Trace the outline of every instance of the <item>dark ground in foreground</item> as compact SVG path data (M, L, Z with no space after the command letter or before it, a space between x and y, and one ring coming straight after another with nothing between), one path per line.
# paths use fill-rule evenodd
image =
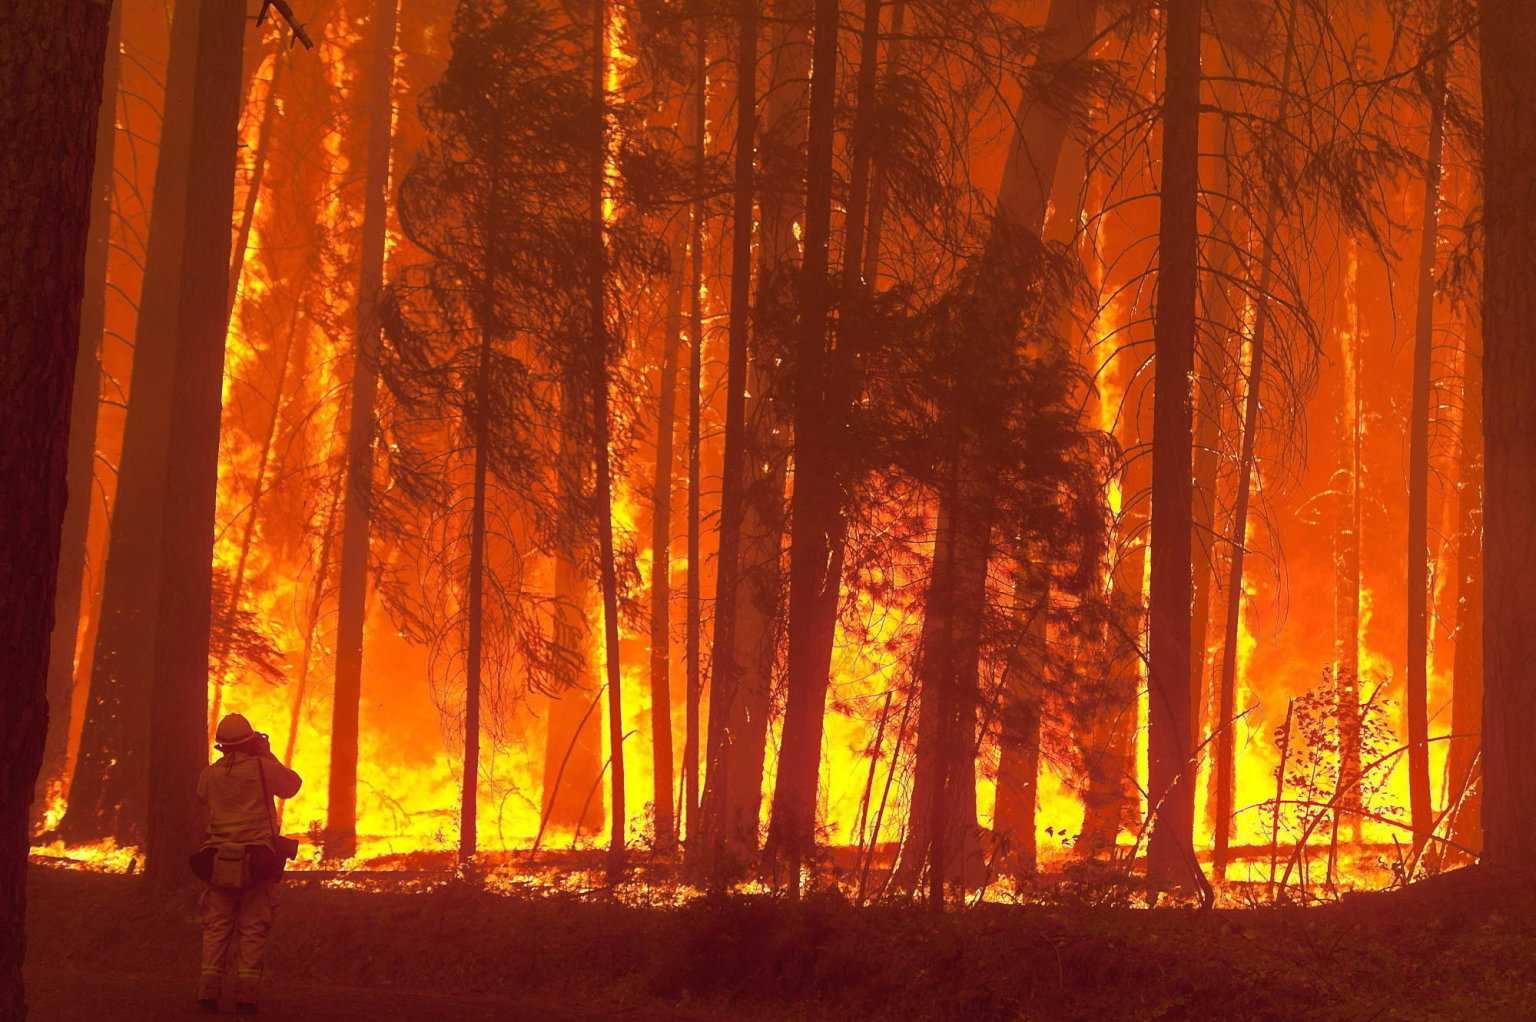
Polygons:
M854 909L831 897L794 904L762 897L695 902L680 908L631 907L593 896L506 897L455 884L420 894L326 889L301 882L284 886L268 963L263 1017L286 1019L579 1019L746 1018L1163 1019L1525 1019L1536 1018L1536 898L1529 883L1454 883L1320 908L1223 911L984 906L939 917L912 906ZM36 1022L82 1019L144 1020L188 1017L197 960L195 892L155 899L133 878L35 867L31 873L27 979Z

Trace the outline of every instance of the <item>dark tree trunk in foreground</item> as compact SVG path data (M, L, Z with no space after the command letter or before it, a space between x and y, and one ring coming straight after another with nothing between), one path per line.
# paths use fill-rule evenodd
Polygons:
M1457 484L1456 591L1451 735L1447 756L1448 801L1454 812L1449 836L1456 844L1475 853L1482 848L1480 737L1482 728L1483 676L1483 440L1481 414L1483 405L1482 346L1474 340L1481 336L1475 321L1467 326L1469 338L1463 374L1462 416L1459 439L1460 478Z
M934 560L925 605L919 675L921 687L916 767L910 823L910 870L927 854L933 901L940 901L942 881L980 875L979 847L976 843L976 717L982 621L986 607L986 583L995 521L978 452L981 442L958 404L944 412L946 427L954 432L951 477L940 492ZM983 255L982 280L1006 281L1003 263L1017 252L1007 239L1024 236L1040 240L1069 124L1063 113L1025 95L1016 114L1017 128L1000 186L992 240ZM1097 5L1089 0L1053 0L1047 15L1038 63L1043 69L1081 57L1093 35ZM1021 295L998 321L1010 327L1017 323L1025 310Z
M197 186L189 189L181 264L176 357L169 428L177 449L166 470L161 555L161 613L157 616L149 741L149 810L145 850L145 876L155 883L168 884L187 880L186 859L198 846L200 811L192 781L208 760L206 725L216 491L225 344L227 333L227 289L240 99L240 54L246 20L239 4L207 4L199 19L190 151L197 162Z
M724 810L728 855L742 860L756 851L761 811L763 779L784 580L781 559L786 507L784 499L788 450L786 373L780 358L788 338L773 336L759 313L749 356L745 417L746 451L735 626L736 691L728 727L733 739L726 771ZM809 18L806 0L783 0L772 8L770 17L786 19L770 50L774 56L756 148L763 166L758 175L758 259L756 290L759 308L798 265L798 244L793 231L804 211L803 162L799 157L805 126L807 84L810 67Z
M837 494L829 476L828 437L822 397L829 303L828 274L835 116L838 9L836 0L816 0L806 181L807 196L800 289L800 318L797 337L794 424L795 482L791 505L792 533L790 555L788 685L784 727L768 842L775 861L787 864L791 891L798 894L800 866L814 845L816 799L828 677L819 666L822 641L817 633L827 588L838 584L829 570L830 536L836 526Z
M1448 0L1441 0L1435 32L1430 45L1436 53L1432 61L1429 86L1430 129L1424 176L1415 340L1414 345L1408 495L1406 712L1407 716L1410 811L1415 856L1422 850L1434 826L1429 764L1428 725L1428 628L1430 588L1428 519L1429 507L1429 432L1434 314L1434 277L1444 125Z
M383 283L389 173L391 101L396 20L396 0L375 0L372 63L367 81L368 123L367 168L357 318L348 427L339 582L335 688L333 706L325 849L328 858L348 858L356 853L358 745L364 623L368 572L379 335L378 303Z
M593 166L591 170L590 212L592 239L589 294L592 334L592 358L593 438L595 446L600 580L604 614L604 642L609 730L609 763L611 795L610 869L622 866L626 825L622 698L618 611L618 593L612 515L612 500L608 362L611 344L606 318L606 256L604 210L608 149L606 84L608 23L606 0L597 0L593 5L593 98L595 109Z
M60 3L36 7L13 5L0 8L0 78L10 99L0 106L0 135L9 141L0 159L0 217L7 227L0 235L0 321L6 324L7 342L0 346L0 385L7 396L0 409L0 488L11 504L0 520L0 575L8 581L0 598L0 634L8 678L0 688L0 977L0 1018L21 1020L26 1012L21 972L25 947L25 892L30 808L48 726L47 672L62 523L67 495L67 450L72 382L79 340L93 166L109 15L107 7L86 3Z
M688 459L685 681L684 815L686 840L693 842L700 832L700 707L702 692L700 656L701 645L702 577L700 548L702 471L701 464L701 403L703 331L702 294L706 167L705 160L705 130L707 103L707 24L701 7L696 13L693 79L693 194L690 213L689 320L690 354L688 381Z
M464 724L464 753L461 784L459 857L461 863L471 861L477 849L477 823L481 687L484 656L484 601L488 449L489 445L491 332L495 305L494 293L484 295L480 327L481 337L476 374L472 431L474 447L468 576L468 614ZM496 271L492 255L486 259L487 280L493 279Z
M676 420L677 362L682 313L681 306L684 283L683 245L672 245L672 271L668 284L668 306L665 318L662 361L659 382L655 467L652 482L653 511L650 616L650 683L653 777L652 796L653 832L658 852L669 855L676 847L676 831L673 806L673 747L671 697L671 544L674 437Z
M1529 867L1536 863L1536 751L1530 739L1536 728L1536 579L1536 358L1532 358L1532 326L1536 321L1536 210L1531 187L1532 168L1536 166L1536 8L1522 0L1486 0L1482 6L1481 51L1484 130L1484 293L1483 297L1485 488L1484 537L1484 605L1483 793L1484 861L1494 866Z
M142 840L146 805L150 694L160 587L162 516L170 438L170 407L179 323L183 240L191 174L190 138L192 126L199 5L179 5L172 25L164 107L145 264L135 332L132 378L104 569L104 579L87 708L66 811L58 829L64 841L87 842L110 836L125 844ZM227 293L221 270L219 285L221 306Z
M732 725L739 720L736 629L743 498L747 462L745 412L749 331L751 312L751 244L753 231L756 127L757 0L744 0L737 12L740 24L737 52L737 117L730 297L730 317L725 404L726 408L712 667L702 816L706 846L694 850L708 856L714 874L727 867L726 844L741 845L734 821L728 819L728 791L739 737Z
M91 182L91 218L85 267L84 297L80 317L80 343L73 377L68 459L68 496L60 542L60 561L48 671L49 728L39 780L39 796L34 819L46 808L46 785L62 782L70 727L76 651L87 570L87 537L92 502L101 374L98 351L104 334L108 260L113 212L115 140L123 4L119 3L112 10L106 53L101 102L96 127L96 156Z
M1158 881L1190 882L1200 875L1193 849L1193 791L1189 686L1192 583L1190 536L1192 501L1191 451L1193 440L1189 384L1194 368L1195 313L1197 286L1197 218L1201 8L1200 0L1168 0L1166 7L1166 71L1158 283L1155 318L1155 393L1154 404L1151 574L1149 600L1149 811L1153 817L1148 852L1148 873Z

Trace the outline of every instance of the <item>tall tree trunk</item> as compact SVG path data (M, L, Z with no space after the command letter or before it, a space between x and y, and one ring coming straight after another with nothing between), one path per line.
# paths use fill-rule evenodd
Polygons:
M125 844L142 841L147 802L150 688L154 672L154 638L159 605L163 501L170 444L170 406L179 327L182 254L191 172L191 143L199 5L179 5L172 24L160 142L145 263L134 341L133 367L105 567L87 710L70 788L70 801L57 832L67 842L88 842L110 836ZM222 304L227 285L221 278L217 289Z
M611 343L606 320L606 262L604 210L608 153L606 84L608 32L607 0L595 0L593 7L593 61L592 86L595 109L593 165L590 172L591 259L589 293L592 336L592 378L600 575L604 615L604 641L610 749L609 763L611 787L610 870L622 867L626 824L621 671L620 667L618 589L613 532L608 365Z
M1449 834L1455 843L1476 853L1482 846L1480 739L1483 695L1483 518L1482 347L1476 317L1467 325L1468 339L1463 378L1462 416L1459 435L1460 477L1457 484L1456 591L1451 732L1453 736L1447 751L1448 804L1457 806Z
M657 850L667 856L675 850L676 832L673 808L673 759L671 693L671 541L674 444L677 379L677 360L682 314L682 293L686 277L682 260L684 245L673 245L673 271L669 282L658 399L656 455L652 485L653 508L650 613L650 680L653 775L653 831Z
M1518 0L1485 0L1482 6L1481 56L1484 127L1484 255L1483 334L1485 477L1484 550L1496 552L1484 564L1483 861L1497 867L1536 865L1536 756L1530 739L1536 729L1536 608L1536 458L1536 368L1530 332L1536 320L1536 210L1532 206L1530 174L1536 163L1536 7Z
M272 129L277 107L277 89L289 51L283 48L274 57L272 76L267 85L252 166L232 252L228 291L228 306L232 315L236 302L245 259L248 253L250 237L270 151Z
M834 481L828 478L827 427L823 398L829 294L828 274L835 117L838 11L836 0L815 0L813 19L814 40L806 178L807 197L801 273L794 418L794 480L790 564L788 683L785 719L768 842L774 858L788 864L791 891L798 895L801 865L814 843L816 797L828 677L818 664L821 641L816 633L827 588L835 589L838 580L829 577L830 536L835 526L837 498Z
M1196 881L1200 870L1193 851L1193 793L1189 688L1192 585L1191 534L1192 489L1191 456L1193 438L1189 382L1194 371L1195 311L1198 285L1197 226L1201 11L1200 0L1166 0L1166 61L1158 283L1156 300L1152 510L1149 643L1148 794L1152 828L1148 849L1148 872L1156 881Z
M1341 469L1335 474L1337 491L1333 556L1335 572L1335 648L1334 677L1339 735L1340 762L1338 781L1340 822L1348 834L1358 837L1360 826L1361 721L1359 700L1361 599L1361 503L1363 415L1361 383L1363 346L1358 297L1358 249L1355 240L1348 241L1343 298L1347 323L1341 333L1341 360L1344 367L1344 400L1340 402L1339 427Z
M156 623L149 757L149 810L145 848L145 876L152 883L166 885L187 879L185 861L198 845L201 810L191 781L209 761L206 729L208 662L221 403L228 314L227 289L240 102L240 54L246 21L239 5L219 4L205 7L199 20L190 152L199 167L198 187L189 188L179 278L181 282L169 435L175 438L178 456L169 460L164 486L161 556L161 610Z
M707 22L701 0L695 0L699 7L694 12L695 28L693 82L694 125L693 138L694 177L690 216L690 312L689 316L690 352L688 394L688 498L685 656L686 662L684 782L686 837L691 845L699 835L700 783L700 705L702 696L701 651L702 574L700 549L702 472L701 461L701 407L703 331L703 256L706 176L707 64Z
M1435 30L1430 44L1433 51L1429 86L1430 126L1425 169L1413 373L1408 492L1407 609L1407 657L1406 686L1410 811L1415 857L1422 850L1434 827L1429 765L1428 724L1428 661L1429 541L1428 535L1429 429L1434 319L1434 274L1443 147L1447 36L1449 13L1449 0L1440 0Z
M1037 869L1036 827L1042 707L1039 693L1049 685L1044 666L1046 662L1048 589L1037 581L1024 578L1022 573L1016 592L1019 616L1028 620L1028 646L1008 665L1001 718L1000 752L993 826L996 837L1006 853L1005 865L1017 875L1032 875ZM1026 600L1039 593L1047 594L1033 606L1024 605Z
M917 857L927 850L933 899L940 902L942 879L964 879L967 854L975 855L975 769L977 684L993 519L983 471L978 462L979 443L961 411L959 395L944 416L956 436L951 456L956 459L949 485L940 491L934 563L925 604L920 676L922 692L909 846ZM997 220L984 259L983 279L1005 280L1002 263L1012 257L1007 238L1023 234L1040 240L1069 123L1063 113L1037 101L1027 89L1016 113L1017 128L999 189ZM1047 15L1038 64L1043 69L1081 57L1093 35L1097 5L1091 0L1053 0ZM1025 311L1021 295L999 321L1013 327ZM960 850L946 861L946 845ZM850 270L845 287L855 278Z
M110 10L102 5L72 3L0 8L0 80L32 94L0 104L0 131L10 142L0 157L0 213L7 228L0 237L0 322L7 324L7 342L0 346L0 383L8 397L0 406L0 491L13 496L14 504L0 519L0 572L7 581L0 603L0 628L6 654L7 682L0 686L0 970L0 1017L22 1020L27 1015L23 988L29 812L48 727L47 687L49 644L59 567L60 533L68 493L67 464L71 388L79 344L96 135Z
M375 0L373 49L367 87L368 109L367 171L358 304L347 440L346 476L340 564L335 687L333 700L325 852L328 858L349 858L356 853L358 745L365 609L367 596L379 334L378 300L383 286L390 146L391 102L397 12L395 0Z
M483 657L485 546L486 535L487 465L489 444L491 328L495 297L488 293L485 298L476 380L473 429L474 448L468 577L468 611L463 772L461 786L459 857L461 863L472 861L477 849L477 819L481 690ZM489 259L487 278L492 279Z
M101 380L99 350L104 331L108 265L113 211L115 141L123 4L113 7L107 41L101 102L96 125L96 150L91 182L90 230L86 252L84 294L80 318L80 341L73 378L68 458L68 495L60 540L59 571L49 654L48 679L49 728L39 777L40 785L62 783L69 733L83 590L88 568L87 540L95 466L95 447ZM34 815L38 818L47 806L46 792L40 788Z
M1274 239L1278 224L1281 196L1266 196L1265 226L1260 236L1261 259L1243 415L1241 444L1233 521L1232 549L1226 595L1226 624L1223 639L1222 673L1219 682L1217 720L1231 721L1235 714L1236 663L1243 596L1243 576L1258 418L1265 367L1265 345L1270 313L1270 296L1274 274ZM1212 864L1216 877L1225 877L1233 809L1235 734L1229 726L1220 733L1213 768L1216 773L1216 801ZM1294 55L1293 17L1289 22L1276 123L1283 126L1287 120Z
M751 249L755 196L756 87L758 0L743 0L736 13L740 21L737 54L737 127L733 213L730 323L727 361L725 439L716 587L715 618L703 811L707 847L696 850L709 856L712 874L731 868L726 859L726 847L745 843L744 836L735 834L736 821L727 820L729 780L738 738L732 726L739 721L736 628L743 498L747 463L745 413L749 329L751 313Z
M736 694L732 702L730 764L726 771L725 822L731 857L743 860L756 850L761 810L764 767L784 581L781 562L784 527L789 424L786 414L783 360L790 339L776 335L759 314L749 356L745 418L746 452L735 627ZM780 0L771 11L783 23L771 49L774 57L756 149L763 165L758 177L758 260L756 292L759 309L778 298L780 286L798 266L799 254L794 231L803 212L804 195L799 144L804 132L810 58L808 6L804 0Z

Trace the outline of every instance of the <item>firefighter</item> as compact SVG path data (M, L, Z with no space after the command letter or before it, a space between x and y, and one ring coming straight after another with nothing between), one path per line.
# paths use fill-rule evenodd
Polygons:
M300 790L301 776L280 763L270 750L267 735L257 732L243 714L231 713L216 725L216 746L223 756L203 769L197 783L197 795L205 810L207 828L200 855L208 884L201 897L202 955L197 1007L204 1012L217 1012L225 960L233 944L237 974L235 996L237 1013L255 1014L256 990L274 910L274 888L282 870L278 838L273 797L290 798Z

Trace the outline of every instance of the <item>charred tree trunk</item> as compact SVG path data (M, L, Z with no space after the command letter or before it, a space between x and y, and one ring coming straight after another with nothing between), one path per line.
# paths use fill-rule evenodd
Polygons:
M1282 196L1269 196L1265 225L1260 237L1261 259L1245 396L1233 523L1232 549L1226 595L1226 618L1217 717L1223 721L1232 721L1235 712L1236 664L1243 595L1243 576L1258 419L1265 368L1265 345L1270 313L1270 298L1274 273L1274 242ZM1220 733L1214 763L1216 800L1212 863L1214 874L1224 878L1227 863L1234 794L1235 733L1229 726ZM1294 38L1288 33L1277 120L1283 126L1287 118L1294 53Z
M1462 413L1459 439L1460 477L1458 484L1456 548L1457 581L1454 647L1451 739L1447 753L1448 800L1455 809L1450 832L1453 842L1475 853L1482 849L1480 737L1483 694L1483 438L1481 417L1483 389L1481 344L1469 341L1479 336L1474 324L1468 324L1469 335L1464 370Z
M86 251L84 294L80 317L80 342L73 379L68 457L68 495L60 540L59 568L48 669L49 729L39 776L40 787L33 817L40 818L48 803L43 785L62 784L68 741L82 600L88 567L87 538L93 487L101 375L99 348L104 334L108 260L113 213L115 138L123 7L120 3L112 9L103 78L102 97L96 127L95 161L91 181L90 231Z
M748 839L736 833L739 822L728 819L728 793L739 739L733 726L739 721L736 628L743 499L747 463L745 413L749 330L751 313L751 244L754 219L756 119L757 0L742 0L737 13L740 23L737 53L737 129L733 212L730 322L727 363L725 437L713 648L703 812L705 846L695 850L708 855L712 875L734 870L727 858L727 844L734 850Z
M658 400L656 456L652 486L653 505L650 613L650 679L653 775L652 797L654 834L657 850L666 856L676 849L676 830L673 808L673 749L671 695L671 545L673 467L677 377L677 358L682 315L681 303L685 277L682 260L683 245L673 245L673 271L669 286Z
M198 186L189 189L179 277L181 284L169 432L177 444L177 456L169 460L164 486L161 552L161 613L157 616L151 710L145 876L153 883L164 885L186 880L185 859L198 847L200 810L191 780L208 762L206 711L219 437L227 317L227 279L240 103L240 55L246 19L239 5L206 5L199 19L190 152L199 165Z
M94 158L110 10L101 5L75 4L0 8L0 78L35 91L0 106L0 130L11 143L0 157L0 210L6 226L0 248L0 321L7 324L7 341L0 349L0 382L9 396L0 408L0 425L7 440L0 448L0 491L15 496L14 506L0 519L0 568L8 582L0 606L0 629L7 652L7 683L0 686L0 1004L0 1017L22 1019L26 1013L22 976L25 936L29 812L48 727L47 685L49 645L59 567L60 533L68 493L67 462L71 388L79 341Z
M1189 688L1192 584L1191 548L1192 502L1191 453L1193 438L1189 382L1194 371L1195 309L1198 284L1197 224L1201 11L1199 0L1169 0L1166 4L1166 65L1158 284L1156 304L1152 514L1153 544L1149 595L1148 746L1149 803L1152 831L1148 847L1148 872L1156 881L1198 882L1200 870L1193 851L1193 793Z
M818 665L821 642L817 633L826 589L838 586L829 573L830 536L836 524L837 492L829 474L827 425L823 397L829 296L828 277L836 90L838 6L835 0L815 0L813 15L814 40L806 178L807 198L801 275L794 414L794 479L790 565L788 683L785 720L768 843L774 860L788 865L791 893L799 894L801 864L814 846L816 798L828 677Z
M172 23L162 127L143 280L135 334L132 379L118 471L87 709L72 779L69 804L57 832L69 842L93 841L110 836L125 844L142 841L147 803L150 687L154 671L154 639L159 606L163 503L170 442L170 406L179 327L182 253L191 181L191 141L200 4L179 6ZM228 283L220 279L217 290L222 305Z
M1004 850L1006 867L1017 875L1030 875L1037 871L1036 817L1038 801L1042 708L1039 694L1049 684L1044 671L1047 638L1047 595L1037 606L1020 608L1021 613L1033 617L1027 630L1029 646L1009 667L1003 700L996 800L993 825L996 837ZM1028 588L1020 587L1020 600L1035 592L1047 591L1037 583Z
M346 476L340 564L335 687L333 706L325 849L328 858L349 858L356 852L358 746L364 623L367 594L379 336L379 300L383 285L386 226L396 5L395 0L376 0L372 63L368 85L369 122L367 172L356 335L347 439Z
M1441 0L1431 45L1434 51L1430 76L1430 129L1425 169L1413 371L1408 498L1406 711L1407 715L1410 810L1414 856L1420 854L1434 827L1429 765L1428 704L1429 548L1428 525L1429 497L1429 430L1434 319L1434 276L1443 143L1447 39L1449 3Z
M725 823L730 857L743 860L756 850L760 822L764 766L784 580L781 568L789 424L785 415L783 358L789 340L776 334L759 310L749 357L745 418L746 448L735 628L736 692L728 725L733 739L725 778ZM806 84L809 73L809 18L804 0L784 0L773 8L773 16L786 22L773 46L774 59L756 148L763 165L757 177L758 228L757 309L779 298L778 289L799 261L794 229L802 214L804 198L800 144L804 128Z
M1345 394L1340 406L1341 467L1338 474L1333 557L1335 572L1335 650L1334 677L1339 735L1340 762L1338 783L1340 820L1348 833L1357 836L1360 828L1361 719L1359 701L1361 598L1361 462L1363 425L1361 381L1363 349L1358 301L1358 254L1355 242L1349 242L1343 296L1347 319L1341 338Z
M475 388L473 429L474 447L468 575L468 610L463 771L461 787L459 857L461 864L471 862L477 850L477 814L481 685L482 681L487 480L487 464L489 448L491 328L495 295L485 296ZM487 258L487 279L495 279L494 264Z
M604 213L608 151L607 104L606 89L608 30L606 0L597 0L593 5L593 61L592 84L594 108L593 164L590 173L591 262L588 281L592 336L593 443L595 448L600 582L604 614L604 641L610 749L609 764L611 788L610 870L622 868L626 825L621 671L620 667L618 591L612 512L608 360L611 344L606 318L607 264Z
M1536 362L1531 356L1531 330L1536 317L1536 209L1532 208L1530 173L1536 162L1536 7L1514 0L1486 0L1482 6L1481 71L1485 134L1483 295L1485 488L1484 549L1495 552L1484 564L1484 609L1483 788L1484 863L1504 867L1528 867L1536 862L1536 757L1529 737L1536 732L1536 592L1536 466Z
M684 782L686 837L691 845L700 835L700 707L702 695L701 662L701 559L700 550L702 470L701 465L701 412L703 321L702 304L704 227L706 174L705 131L707 103L707 25L702 6L695 12L693 169L694 175L690 220L690 355L688 393L688 502L685 653L686 664Z

